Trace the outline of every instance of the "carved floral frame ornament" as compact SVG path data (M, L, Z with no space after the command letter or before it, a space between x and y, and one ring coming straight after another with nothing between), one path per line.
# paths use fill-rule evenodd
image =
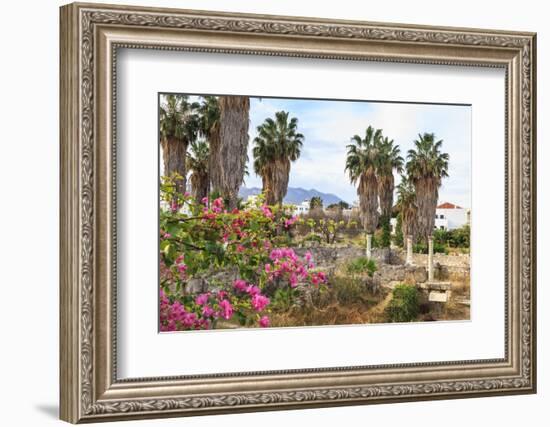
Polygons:
M508 394L533 393L536 389L535 289L536 271L535 69L536 35L527 33L255 15L89 4L73 4L61 7L60 134L61 139L60 272L60 418L73 423L135 418L144 418L375 403ZM306 57L353 60L500 67L506 70L506 177L506 212L505 355L504 359L277 371L164 378L116 379L116 213L115 156L116 50L121 47Z

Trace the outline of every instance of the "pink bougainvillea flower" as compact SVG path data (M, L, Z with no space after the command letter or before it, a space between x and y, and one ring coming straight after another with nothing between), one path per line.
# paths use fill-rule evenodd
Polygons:
M307 263L310 263L312 260L312 255L310 251L306 251L304 255L304 258Z
M220 212L223 210L224 204L223 200L220 196L219 198L215 199L212 204L212 210L219 213Z
M184 273L187 269L187 265L186 265L182 263L177 265L177 268L180 273Z
M218 199L214 199L214 203L213 201L212 206L219 208L223 208L223 199L220 197L216 198Z
M251 299L251 304L255 311L261 311L270 303L270 299L267 297L261 294L254 294Z
M187 327L189 328L195 326L195 324L198 320L197 315L194 313L185 313L182 320L182 324Z
M201 200L202 204L206 205L204 206L208 205L208 197L203 197Z
M270 320L268 316L262 316L259 320L259 326L262 327L269 327L270 325Z
M270 219L274 218L273 217L273 214L270 208L266 205L262 205L261 207L262 213L263 211L264 216Z
M236 279L233 285L236 290L242 292L246 292L247 288L247 282L241 279Z
M294 216L290 218L285 220L284 223L285 228L289 228L296 222L298 218L297 216Z
M249 295L252 296L256 295L257 294L261 293L261 292L260 288L254 285L249 285L246 290Z
M264 269L266 273L270 273L271 269L271 264L265 264Z
M212 317L215 313L214 309L212 307L204 305L202 312L203 316L208 317Z
M237 244L236 251L239 253L241 253L245 251L245 247L243 245L239 244L238 246Z
M208 301L209 295L208 293L202 293L204 294L199 294L195 299L196 304L201 306L205 304Z
M224 299L219 302L219 306L221 310L221 316L226 319L230 319L232 317L233 313L233 308L231 304L228 300Z

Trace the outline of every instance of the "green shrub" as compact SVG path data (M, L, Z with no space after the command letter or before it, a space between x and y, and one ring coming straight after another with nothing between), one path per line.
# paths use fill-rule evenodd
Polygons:
M415 253L428 254L428 245L425 243L418 243L413 246L413 250ZM439 253L448 254L448 249L442 244L434 241L433 249L434 253Z
M340 276L332 280L331 287L333 293L340 304L348 305L362 301L365 291L365 287L358 278Z
M396 231L393 237L393 242L396 246L401 247L405 246L404 245L404 238L402 230L402 217L400 212L397 216L396 229Z
M387 318L389 322L410 322L416 319L419 313L419 303L418 290L414 285L400 284L395 287L392 293L392 298L385 310Z
M382 217L381 222L380 246L380 247L385 248L386 248L390 247L391 241L391 233L390 216L383 218Z
M320 235L313 233L308 233L303 239L303 241L310 242L315 242L320 243L322 242L322 238Z
M465 226L456 229L450 230L434 230L434 243L452 247L457 248L470 248L470 225L463 225Z
M350 261L346 265L346 270L348 274L360 274L367 273L371 278L373 275L375 271L376 273L377 267L375 261L371 259L364 257L360 257Z

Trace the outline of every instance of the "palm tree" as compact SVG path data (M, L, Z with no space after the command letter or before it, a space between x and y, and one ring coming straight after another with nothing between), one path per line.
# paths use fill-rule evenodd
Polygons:
M321 197L319 196L315 196L311 198L310 201L309 205L310 211L313 211L317 209L322 209L323 207L323 201Z
M253 165L255 173L262 178L262 186L266 199L266 203L270 205L281 204L287 193L291 163L295 161L300 157L304 136L297 131L298 125L298 119L294 117L289 120L289 112L280 111L275 113L275 118L267 118L257 129L258 134L254 141L253 155L254 159Z
M192 194L199 203L203 198L208 196L209 182L208 166L209 162L209 148L208 144L204 139L199 141L193 141L190 145L190 149L187 155L187 168L191 173L189 180L190 180Z
M379 142L380 162L377 170L378 184L378 188L380 204L380 213L382 218L389 220L393 206L394 186L394 178L393 171L402 172L404 160L400 155L400 150L398 145L394 145L394 141L386 137Z
M418 209L416 203L416 193L411 181L407 176L402 175L400 184L397 187L397 206L401 219L401 227L402 233L405 238L407 253L407 264L412 264L412 245L416 231L416 224Z
M229 209L233 209L237 207L238 199L238 192L244 178L247 158L250 101L248 96L221 96L218 98L219 108L219 149L215 149L215 161L210 170L213 171L216 166L219 167L219 182L213 182L214 191L219 184L219 190L222 197L227 200Z
M198 109L199 117L199 133L207 140L209 147L209 155L208 166L209 184L213 192L221 193L221 173L219 125L220 125L220 109L218 97L214 96L204 96Z
M408 154L407 173L411 182L415 189L418 211L417 232L418 238L429 240L433 232L435 220L435 215L438 198L438 191L444 177L448 177L449 154L441 152L442 140L436 141L433 133L419 134L419 139L414 141L415 146L415 150L409 150Z
M347 146L347 154L345 171L348 171L350 180L353 185L358 184L357 193L359 197L360 210L363 222L363 226L367 235L367 243L366 254L369 259L371 256L371 246L372 236L378 224L378 184L377 173L380 163L380 152L379 148L382 135L382 129L375 130L371 125L366 130L364 140L358 134L351 138L351 144Z
M187 95L175 95L165 95L160 107L160 139L163 155L164 175L169 176L176 172L182 178L176 183L177 191L181 193L185 191L186 185L186 154L189 143L195 140L198 129L198 118L195 112L197 105L189 102Z

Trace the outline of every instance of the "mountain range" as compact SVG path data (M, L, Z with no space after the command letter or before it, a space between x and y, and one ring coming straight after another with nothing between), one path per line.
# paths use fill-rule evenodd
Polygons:
M313 197L320 197L322 200L325 207L331 204L343 201L342 199L335 195L330 193L324 193L314 189L307 190L302 188L289 187L283 202L289 204L299 204L305 200L309 200ZM261 193L261 189L256 187L247 188L247 187L242 186L239 191L239 196L245 200L251 195L257 195Z

